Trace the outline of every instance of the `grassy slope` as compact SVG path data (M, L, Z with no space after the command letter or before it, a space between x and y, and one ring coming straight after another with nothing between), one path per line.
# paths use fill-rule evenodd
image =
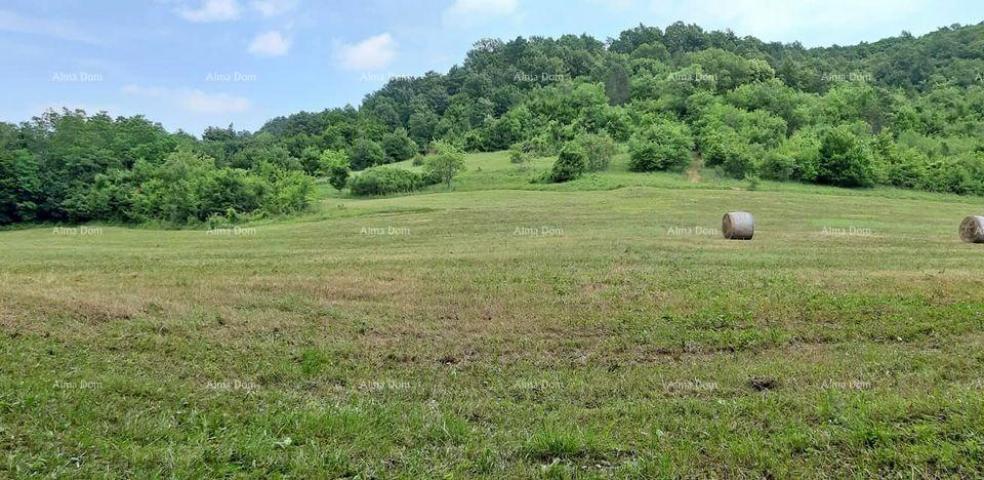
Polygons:
M955 229L963 216L983 210L979 199L886 190L860 192L764 182L757 192L707 173L700 184L676 175L631 175L620 160L610 172L563 185L533 185L500 154L473 155L455 193L433 191L407 197L361 200L329 193L320 210L303 218L258 224L253 235L215 236L203 232L105 228L98 235L60 236L45 228L0 233L0 476L116 477L286 476L471 477L624 477L682 475L911 474L984 475L984 350L984 248L958 242ZM726 242L715 235L723 211L746 208L758 216L759 228L754 242ZM844 229L849 235L824 235L824 229Z

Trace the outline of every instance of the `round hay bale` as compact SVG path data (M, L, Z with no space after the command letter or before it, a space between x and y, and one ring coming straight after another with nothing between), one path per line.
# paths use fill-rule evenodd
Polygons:
M731 240L751 240L754 235L755 224L753 216L747 212L730 212L724 215L722 222L722 232L725 238Z
M960 235L962 240L969 243L984 243L984 216L969 216L964 219L960 227Z

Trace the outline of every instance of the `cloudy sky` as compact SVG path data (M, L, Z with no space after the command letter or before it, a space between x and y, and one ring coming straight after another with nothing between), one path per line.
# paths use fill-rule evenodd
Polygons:
M359 103L364 95L382 85L389 76L421 74L430 70L442 72L461 60L471 44L480 38L587 33L603 39L640 23L663 27L679 19L713 29L732 28L738 35L754 35L767 41L800 41L809 46L868 42L907 30L918 35L952 23L975 24L984 20L984 3L979 0L433 0L417 1L383 0L340 1L330 0L4 0L0 5L0 121L20 122L52 107L70 107L121 115L143 114L172 130L182 129L198 135L208 125L255 129L274 116Z

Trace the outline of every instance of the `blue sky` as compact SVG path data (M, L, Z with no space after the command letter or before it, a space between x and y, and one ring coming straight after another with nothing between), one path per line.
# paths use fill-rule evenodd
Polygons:
M766 41L800 41L809 46L869 42L907 30L918 35L952 23L975 24L984 20L984 3L979 0L689 0L434 0L418 1L374 0L352 1L282 0L5 0L0 6L0 92L0 121L22 122L48 108L64 106L121 115L142 114L172 130L180 128L198 135L206 126L235 124L237 128L256 129L270 118L303 110L315 111L348 103L357 105L365 94L381 86L389 76L421 74L430 70L442 72L460 61L473 42L483 37L554 36L566 33L588 33L602 40L640 23L663 27L679 19L713 29L732 28L738 35L754 35Z

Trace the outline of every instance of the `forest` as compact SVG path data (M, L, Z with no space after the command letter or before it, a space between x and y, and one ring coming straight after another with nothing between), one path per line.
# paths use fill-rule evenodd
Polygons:
M182 131L172 132L142 116L113 118L104 113L54 110L22 124L0 123L0 224L108 222L188 225L292 214L306 209L314 202L319 180L357 196L409 191L420 185L446 182L449 188L461 153L510 150L518 163L526 157L558 157L552 170L534 181L567 181L603 168L614 151L628 152L634 172L681 171L691 168L713 168L730 177L823 184L851 188L883 186L967 195L984 195L984 25L945 27L918 38L908 33L871 43L819 48L765 42L728 31L707 31L696 25L676 23L663 28L640 25L604 41L585 35L478 40L461 64L444 73L428 72L418 77L392 79L379 90L366 96L359 107L348 106L275 118L254 132L212 126L199 137ZM429 165L428 174L411 178L383 165L408 160Z

